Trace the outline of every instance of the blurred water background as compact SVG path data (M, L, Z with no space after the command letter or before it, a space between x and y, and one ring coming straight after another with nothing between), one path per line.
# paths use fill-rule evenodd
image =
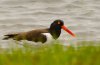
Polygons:
M2 40L3 36L4 35L8 33L14 32L18 32L27 31L40 28L44 28L49 27L49 26L53 21L57 19L61 19L64 20L66 26L74 32L77 36L76 38L71 37L70 35L63 31L62 30L61 38L60 36L59 40L64 42L66 43L70 41L76 42L79 41L100 41L100 0L0 0L0 45L7 46L7 45L9 41L6 41Z

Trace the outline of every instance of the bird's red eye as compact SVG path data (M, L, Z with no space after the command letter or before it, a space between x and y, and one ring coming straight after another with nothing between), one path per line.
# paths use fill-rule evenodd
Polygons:
M57 23L60 24L60 22Z

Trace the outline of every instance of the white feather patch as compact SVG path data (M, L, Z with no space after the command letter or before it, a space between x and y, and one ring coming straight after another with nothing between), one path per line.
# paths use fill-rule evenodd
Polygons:
M47 39L46 43L49 43L53 41L54 40L51 34L49 33L41 33L47 37Z

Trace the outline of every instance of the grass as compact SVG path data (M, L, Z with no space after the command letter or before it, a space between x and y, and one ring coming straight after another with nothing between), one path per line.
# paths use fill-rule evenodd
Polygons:
M19 48L15 47L17 48L3 49L1 47L0 52L0 65L100 65L100 43L96 46L93 45L93 43L95 44L95 42L94 42L79 42L83 44L84 43L84 44L85 45L80 45L82 46L76 48L72 46L68 47L64 47L64 46L58 44L54 44L50 46L45 46L38 48L36 48L28 46L27 45L21 48ZM85 44L89 44L91 45L87 46Z

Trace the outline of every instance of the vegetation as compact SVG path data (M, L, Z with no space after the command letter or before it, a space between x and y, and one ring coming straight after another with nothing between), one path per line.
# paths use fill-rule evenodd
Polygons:
M84 44L84 45L81 45L77 47L70 46L70 47L63 46L59 44L54 44L49 46L47 45L41 46L43 47L35 48L31 46L31 47L27 45L23 45L25 46L20 48L18 47L19 48L15 47L17 48L3 49L1 47L0 52L0 65L100 65L100 43L98 44L96 43L97 45L93 45L93 43L95 44L95 42L84 42L80 42L80 44ZM88 44L88 46L85 45L86 44Z

